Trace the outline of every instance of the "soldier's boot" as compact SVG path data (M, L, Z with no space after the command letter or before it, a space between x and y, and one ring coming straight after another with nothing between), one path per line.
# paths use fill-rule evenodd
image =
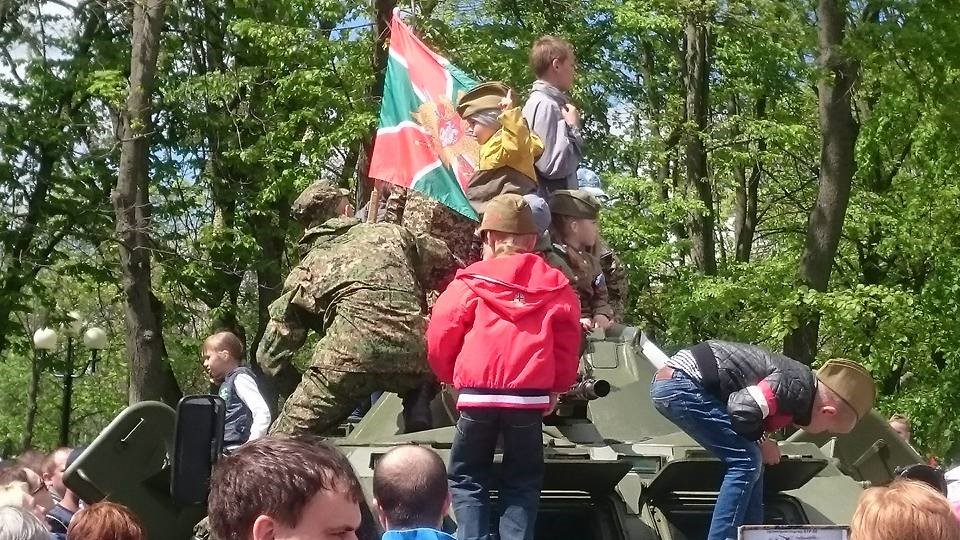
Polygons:
M430 404L439 391L439 385L432 376L414 388L401 394L403 406L404 433L412 433L434 428Z

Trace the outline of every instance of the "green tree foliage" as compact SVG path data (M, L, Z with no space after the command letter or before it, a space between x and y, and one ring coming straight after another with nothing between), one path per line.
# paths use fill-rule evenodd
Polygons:
M566 37L576 49L579 76L573 97L585 114L586 165L601 174L616 200L602 212L603 233L630 268L630 322L643 326L668 350L708 337L750 341L776 348L811 315L820 316L816 361L840 355L867 363L881 384L881 410L911 415L920 446L939 455L954 455L960 421L941 413L960 407L960 237L958 233L960 118L960 16L929 0L850 1L842 53L857 63L858 75L850 96L857 129L852 192L826 291L798 286L798 270L821 173L817 2L806 0L739 0L715 3L684 0L435 0L400 5L420 36L477 79L505 79L525 98L533 77L527 65L528 44L544 32ZM180 384L187 393L207 388L197 362L199 341L215 326L235 327L253 350L265 323L265 311L294 255L297 230L289 220L289 203L301 188L320 177L356 188L369 135L376 122L373 9L369 2L320 0L227 1L177 0L168 4L158 68L150 168L153 291L162 308L163 343ZM73 8L42 2L0 4L0 221L0 336L3 347L0 435L14 452L25 441L45 447L55 442L61 385L56 378L58 357L36 358L29 337L40 324L56 325L71 308L108 329L112 339L99 371L78 380L73 436L87 440L125 403L126 361L123 354L118 252L109 203L119 155L117 120L127 94L130 6L81 2ZM687 83L690 20L705 37L704 120L691 116ZM694 264L699 241L689 218L704 212L712 206L715 274ZM691 137L701 140L707 168L701 188L687 180ZM33 379L38 381L37 409L29 437L23 438L28 408L21 403Z

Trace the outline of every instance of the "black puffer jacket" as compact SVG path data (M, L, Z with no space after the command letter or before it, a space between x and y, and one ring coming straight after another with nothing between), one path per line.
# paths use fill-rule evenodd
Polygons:
M743 436L752 440L759 440L765 431L774 431L792 423L803 426L809 424L817 385L816 376L809 367L788 357L754 345L713 340L708 343L717 361L719 384L719 399L726 401L733 428Z

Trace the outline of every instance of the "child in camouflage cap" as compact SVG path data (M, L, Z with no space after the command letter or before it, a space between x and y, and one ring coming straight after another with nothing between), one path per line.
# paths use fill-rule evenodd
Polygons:
M486 82L475 87L460 97L456 110L468 124L468 134L480 143L479 163L466 191L467 196L477 213L483 214L487 203L497 195L508 193L524 195L538 191L534 163L543 151L542 141L529 130L519 107L514 107L512 90L501 82Z

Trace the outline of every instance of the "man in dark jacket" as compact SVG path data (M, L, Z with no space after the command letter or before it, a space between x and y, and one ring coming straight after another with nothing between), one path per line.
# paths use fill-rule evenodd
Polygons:
M848 360L829 360L815 373L807 366L787 357L752 345L711 340L677 352L655 375L651 388L651 398L657 410L724 463L726 470L719 492L707 540L735 540L739 525L763 523L762 465L778 463L780 457L776 441L765 438L765 434L792 424L811 432L849 433L873 405L876 389L872 377L864 368Z

